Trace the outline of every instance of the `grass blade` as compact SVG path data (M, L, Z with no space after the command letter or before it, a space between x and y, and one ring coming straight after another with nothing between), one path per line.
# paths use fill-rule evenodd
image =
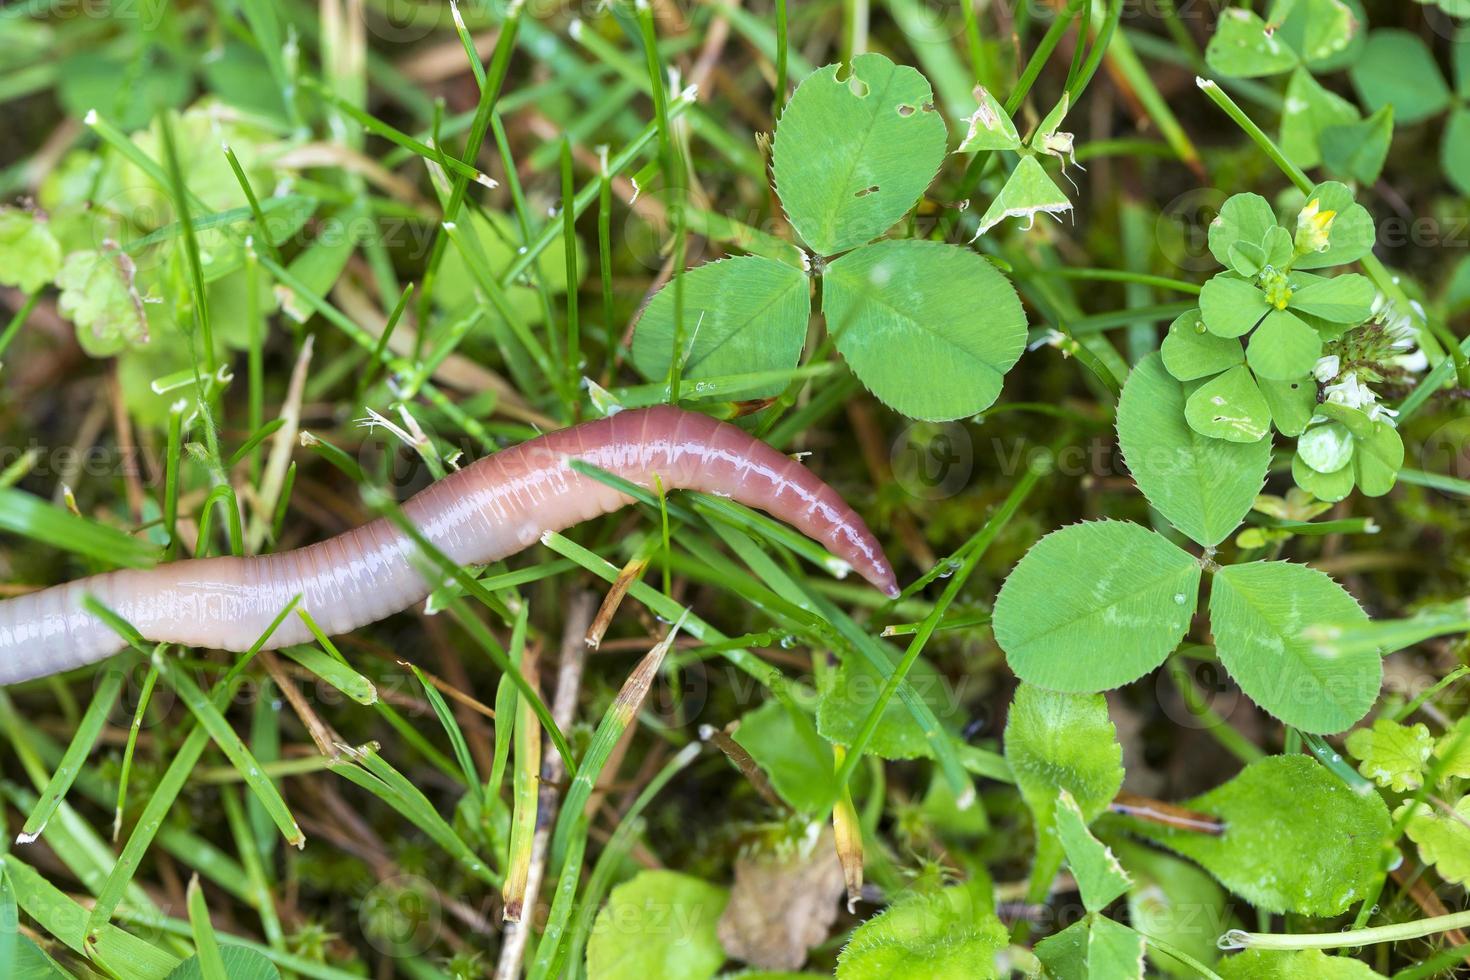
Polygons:
M112 662L102 669L100 682L68 748L16 839L17 844L31 843L38 838L68 792L96 743L119 697L130 664ZM0 970L0 976L9 975Z

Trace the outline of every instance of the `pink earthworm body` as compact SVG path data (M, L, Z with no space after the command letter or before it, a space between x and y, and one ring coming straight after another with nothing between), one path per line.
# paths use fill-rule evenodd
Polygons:
M872 532L838 494L801 464L736 427L705 416L665 406L624 412L545 435L482 459L426 488L403 505L403 512L425 538L455 562L465 565L492 563L527 548L548 531L559 530L626 506L632 498L569 465L574 458L645 488L653 487L655 473L666 489L693 489L729 497L787 522L820 543L888 595L898 594L893 572ZM341 634L399 612L428 597L433 585L420 571L412 538L391 521L382 518L319 543L279 554L184 560L144 570L118 570L0 601L0 685L78 668L113 654L126 645L112 629L82 606L87 593L117 612L150 641L241 652L250 649L295 595L327 635ZM283 620L263 646L272 649L312 640L304 621L292 614Z

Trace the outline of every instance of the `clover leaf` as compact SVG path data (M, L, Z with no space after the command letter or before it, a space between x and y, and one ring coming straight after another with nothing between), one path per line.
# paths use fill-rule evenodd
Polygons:
M1345 498L1356 485L1366 496L1381 496L1392 490L1404 461L1404 445L1396 429L1386 418L1371 418L1365 411L1330 399L1316 408L1312 426L1299 439L1292 466L1293 475L1298 485L1323 500L1336 501Z
M1239 194L1227 199L1208 231L1208 249L1227 269L1203 284L1199 309L1177 318L1162 346L1164 366L1180 381L1199 382L1190 393L1184 411L1190 426L1203 435L1245 444L1265 437L1273 425L1284 434L1296 435L1308 428L1317 392L1309 378L1328 341L1373 315L1376 290L1366 277L1353 273L1328 278L1300 270L1361 258L1372 246L1372 221L1343 184L1327 181L1312 189L1292 231L1278 224L1270 204L1257 194Z
M1059 131L1070 105L1070 97L1065 93L1024 144L1003 106L984 87L976 87L975 93L979 106L969 119L969 132L957 151L1006 150L1022 153L1021 158L979 221L973 241L1008 217L1027 219L1026 229L1032 227L1038 214L1060 215L1072 210L1072 205L1065 193L1045 171L1037 155L1050 155L1062 160L1074 159L1074 138L1072 133Z
M973 93L979 105L968 121L969 129L965 138L955 152L972 152L984 150L1020 150L1022 142L1014 123L998 99L983 86L976 86Z
M1470 60L1463 56L1466 38L1455 38L1453 65L1455 86L1453 90L1439 70L1433 51L1419 36L1405 29L1378 29L1369 34L1361 54L1348 71L1359 97L1381 127L1380 113L1391 109L1393 121L1409 126L1451 110L1440 143L1441 172L1462 193L1470 193L1470 113L1462 101L1470 82ZM1344 133L1340 150L1350 162L1364 149L1349 142L1351 134ZM1381 135L1375 131L1371 151L1376 156ZM1363 177L1344 172L1344 176Z
M1222 11L1206 51L1206 61L1216 72L1233 77L1258 77L1277 74L1301 65L1326 71L1352 45L1357 35L1358 18L1343 0L1274 0L1264 18L1244 7L1231 7Z
M922 240L878 239L917 203L942 163L948 132L924 75L874 52L855 57L846 76L833 64L811 73L796 90L777 124L772 153L775 188L794 230L810 250L800 265L752 255L711 262L686 272L655 294L638 324L632 347L634 365L652 382L667 379L674 364L698 397L702 380L721 376L728 384L720 390L746 398L776 395L787 387L807 335L813 279L821 280L822 311L829 333L851 372L882 402L910 417L943 422L976 415L998 398L1005 374L1023 354L1027 333L1026 315L1014 287L993 263L969 248ZM1020 140L1002 106L982 88L967 145L1019 148ZM1061 117L1054 113L1048 153L1071 144L1054 130ZM1028 172L1049 183L1038 162L1028 155ZM1002 210L1023 205L997 200ZM676 294L683 304L676 321ZM909 356L892 357L899 347Z
M776 190L791 222L807 245L824 256L864 244L882 234L912 208L936 175L945 155L946 126L935 107L930 83L913 67L896 65L881 54L865 53L853 57L848 75L839 78L839 65L829 65L807 76L793 94L778 122L771 163Z

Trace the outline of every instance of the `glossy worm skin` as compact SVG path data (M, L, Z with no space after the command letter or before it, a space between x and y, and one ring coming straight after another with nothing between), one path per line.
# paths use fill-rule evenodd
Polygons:
M888 595L897 595L894 574L871 530L835 491L798 462L731 425L667 406L629 411L545 435L475 462L426 488L403 505L403 513L431 543L456 562L467 565L491 563L525 549L547 531L562 529L623 507L632 498L569 467L574 458L650 489L656 473L665 489L693 489L726 496L789 523L823 545ZM116 633L81 605L89 592L132 624L150 641L235 651L249 650L295 594L327 635L342 634L407 608L427 597L432 585L417 569L412 538L388 520L382 518L322 542L281 554L184 560L145 570L118 570L0 601L0 685L92 664L124 647ZM311 640L299 616L285 618L263 647L270 650Z

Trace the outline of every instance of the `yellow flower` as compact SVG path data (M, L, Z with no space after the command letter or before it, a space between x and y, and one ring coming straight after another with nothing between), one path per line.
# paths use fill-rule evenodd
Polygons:
M1313 198L1302 210L1299 214L1294 242L1297 252L1303 254L1327 250L1329 243L1330 229L1337 212L1333 210L1320 210L1320 200Z

